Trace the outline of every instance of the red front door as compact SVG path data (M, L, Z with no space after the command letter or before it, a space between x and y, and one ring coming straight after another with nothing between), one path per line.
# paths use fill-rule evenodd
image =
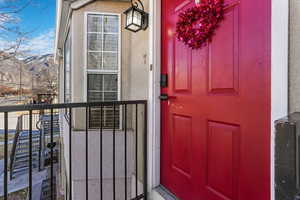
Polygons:
M270 106L270 14L271 0L225 0L226 10L225 19L217 30L212 42L206 47L199 50L192 50L176 39L175 28L179 13L188 8L195 5L194 0L162 0L162 73L168 74L168 88L162 88L162 92L172 97L166 101L162 101L162 132L161 155L161 184L182 200L270 200Z

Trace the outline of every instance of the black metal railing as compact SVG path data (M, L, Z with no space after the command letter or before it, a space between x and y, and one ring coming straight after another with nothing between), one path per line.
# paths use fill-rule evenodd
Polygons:
M29 119L25 122L28 126L29 157L28 161L28 192L27 199L31 200L36 195L33 184L33 176L35 172L33 165L33 130L37 122L32 118L36 111L50 115L50 139L44 139L47 143L49 158L47 164L45 164L48 175L50 190L48 199L57 199L62 197L57 195L63 195L63 199L72 200L73 196L79 194L73 190L74 178L75 175L77 178L78 166L73 166L75 160L85 163L85 169L83 181L84 187L79 193L85 192L85 200L97 198L98 196L102 200L110 199L115 200L137 200L142 199L147 200L147 101L141 100L136 101L125 101L103 102L79 103L30 105L6 106L0 107L0 114L3 113L4 118L4 165L3 188L3 199L7 200L10 196L8 175L9 177L9 153L11 154L10 161L13 163L16 147L12 147L12 151L10 153L8 144L9 128L9 114L19 112L28 112ZM95 193L95 188L89 189L95 186L89 183L95 179L90 177L91 168L99 168L97 182L99 182L99 189ZM58 139L54 137L54 113L59 113L59 117L60 131ZM112 110L112 126L108 128L104 125L105 121L105 112L108 108ZM74 155L79 146L73 147L75 140L84 148L85 152L84 156ZM96 108L99 116L95 117L95 113L93 113L93 120L98 119L97 127L90 127L91 113ZM65 190L65 194L58 194L57 177L66 177L60 181ZM99 162L97 165L91 161L91 156L98 156ZM112 167L108 169L106 159L112 159ZM24 119L22 122L18 122L17 130L24 126ZM96 136L100 138L96 145L93 141ZM56 157L59 150L60 157L64 162ZM40 153L47 158L47 152ZM59 160L59 166L53 160ZM61 143L62 148L58 148L58 143ZM96 147L99 153L94 153ZM107 190L108 183L111 188ZM41 115L38 119L44 119ZM78 139L81 135L84 139ZM60 171L56 170L60 166ZM109 173L112 177L108 178ZM93 151L90 152L91 147ZM66 172L59 175L59 173Z
M16 149L18 145L20 137L20 135L22 132L23 131L29 131L29 127L31 123L32 126L33 124L35 128L38 123L39 119L39 115L38 113L34 113L33 115L32 113L32 120L30 124L29 119L29 114L20 114L17 118L17 122L13 143L10 154L10 168L9 166L10 172L10 177L11 181L13 178L13 174L14 174L12 170L14 167L16 155Z
M13 143L12 149L10 155L10 169L12 169L14 164L16 149L17 142L19 137L20 132L22 129L22 116L19 116L17 120L17 122L15 134L14 138ZM10 171L10 179L12 179L12 174Z

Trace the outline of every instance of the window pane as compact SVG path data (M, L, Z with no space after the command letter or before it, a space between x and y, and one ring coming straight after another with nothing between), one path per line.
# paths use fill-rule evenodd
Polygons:
M89 52L88 55L88 69L102 69L102 53L100 52Z
M101 92L88 92L88 102L92 102L103 101L103 93Z
M119 115L120 117L119 112L120 114L119 109L119 107L116 107L115 110L115 114L114 111L113 107L106 107L104 110L105 122L105 126L111 128L113 128L114 127L113 124L114 124L113 121L115 121L115 129L116 128L120 127L119 126Z
M103 51L118 51L118 35L116 34L104 34L104 46Z
M103 63L103 68L107 70L118 70L118 54L116 53L103 53L103 58L104 56Z
M88 15L88 32L102 32L102 27L103 17L100 15Z
M88 77L88 90L91 91L95 91L99 92L103 91L103 75L95 74L89 74Z
M88 33L88 50L95 51L101 51L102 49L102 34L96 33Z
M118 16L104 16L104 32L117 33L118 33L119 29L119 25Z
M114 101L118 100L118 97L117 92L105 92L104 95L104 101Z
M117 75L104 75L104 91L117 91L118 85L118 79Z

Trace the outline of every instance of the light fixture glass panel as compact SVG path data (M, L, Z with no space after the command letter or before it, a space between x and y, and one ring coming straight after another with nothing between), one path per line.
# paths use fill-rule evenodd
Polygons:
M142 14L140 12L136 11L134 13L133 19L133 23L139 26L143 25L142 24Z
M128 28L134 31L136 31L140 29L140 27L134 24L131 24Z
M129 11L127 15L127 23L126 24L127 26L133 23L133 9Z

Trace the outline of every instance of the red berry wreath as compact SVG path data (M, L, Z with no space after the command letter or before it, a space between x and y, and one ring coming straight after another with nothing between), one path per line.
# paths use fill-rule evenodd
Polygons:
M190 8L183 12L179 14L179 19L176 26L177 37L179 41L181 41L193 49L198 49L202 47L207 45L207 43L211 41L216 29L218 28L219 24L224 18L224 0L202 0L202 2L194 7Z

